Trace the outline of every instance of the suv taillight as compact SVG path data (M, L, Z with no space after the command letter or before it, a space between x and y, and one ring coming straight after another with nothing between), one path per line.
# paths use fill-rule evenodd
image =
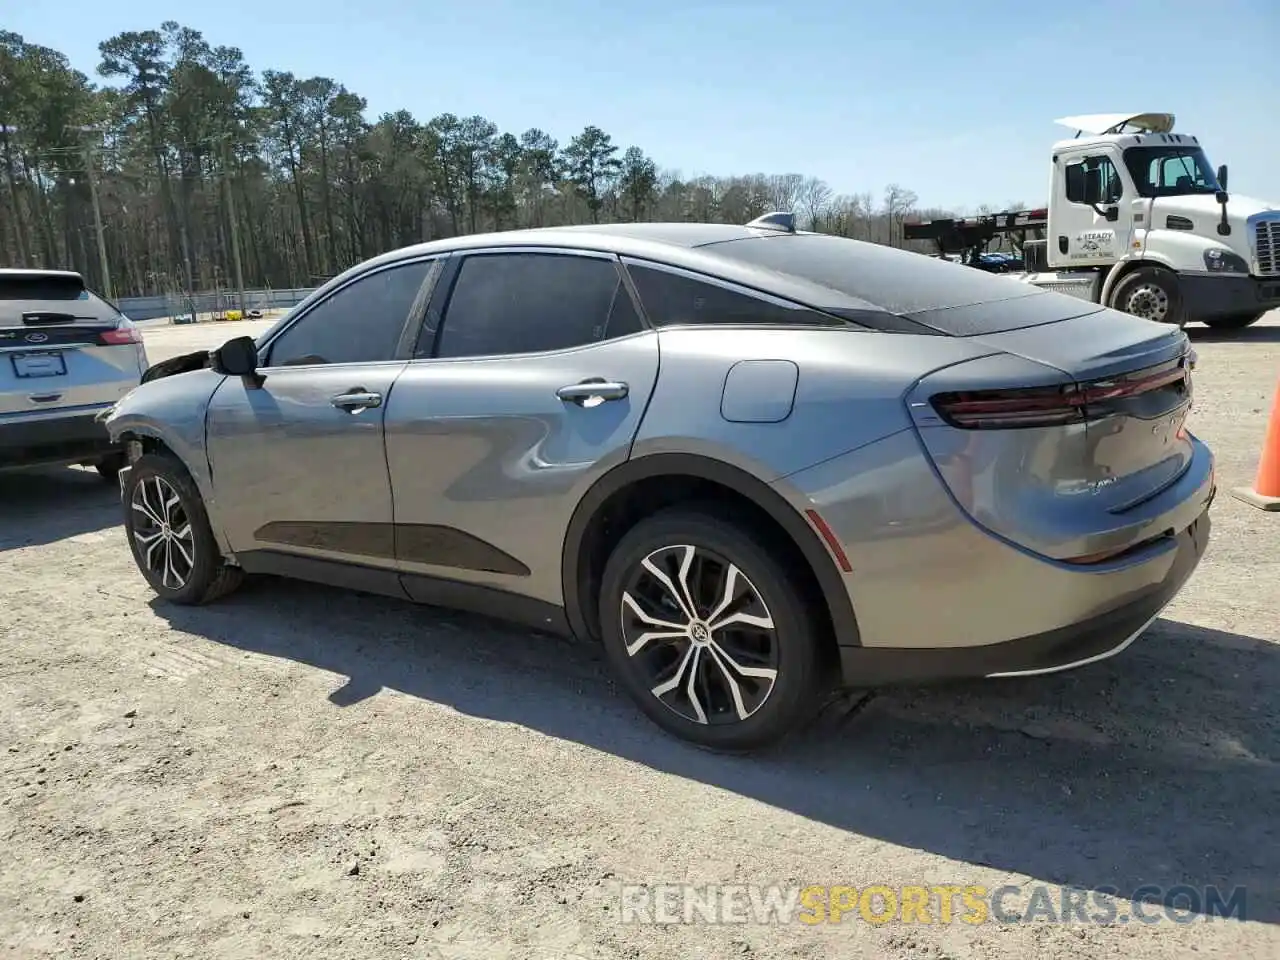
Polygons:
M131 324L126 324L113 329L102 331L99 335L99 341L104 345L116 345L139 344L143 342L141 332Z

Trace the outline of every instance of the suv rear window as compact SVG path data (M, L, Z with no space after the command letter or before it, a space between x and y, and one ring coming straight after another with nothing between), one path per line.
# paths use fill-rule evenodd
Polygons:
M1064 319L1084 311L1067 301L1072 299L1005 277L909 251L827 235L805 234L741 239L709 245L700 249L725 258L784 273L875 305L897 315L908 317L946 334L964 336L999 332ZM1017 300L997 310L956 309Z
M24 314L58 315L66 318L64 322L93 321L110 324L117 323L122 315L118 309L97 295L81 288L77 296L71 297L60 296L35 298L29 297L20 298L11 296L6 292L0 292L0 326L24 326ZM0 282L0 291L5 287Z

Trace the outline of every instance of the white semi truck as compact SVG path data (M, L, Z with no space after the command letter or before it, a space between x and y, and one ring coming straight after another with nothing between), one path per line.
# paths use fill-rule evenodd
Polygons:
M1055 122L1077 131L1076 137L1053 144L1049 207L959 219L906 222L903 239L934 241L939 254L979 267L1008 273L1013 278L1158 321L1180 325L1194 320L1216 328L1245 328L1280 304L1280 206L1227 192L1227 167L1212 168L1196 136L1173 132L1174 115L1165 113L1115 113L1064 118ZM992 240L1008 241L1019 256L1001 259L987 252Z

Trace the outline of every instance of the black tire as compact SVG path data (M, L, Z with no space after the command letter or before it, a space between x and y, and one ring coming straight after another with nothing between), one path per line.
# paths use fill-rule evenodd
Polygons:
M232 592L242 581L243 571L224 562L211 528L199 491L183 464L173 456L165 454L145 454L134 463L121 492L126 535L138 569L158 596L175 604L192 605L208 603ZM152 539L160 531L159 540Z
M1241 314L1204 320L1204 324L1213 329L1232 330L1246 328L1261 319L1265 313Z
M1186 320L1183 301L1176 275L1164 268L1153 266L1145 266L1135 270L1123 277L1111 295L1111 306L1128 313L1158 322L1185 326Z
M804 725L821 707L830 671L824 670L824 634L801 590L780 561L779 553L742 525L719 516L714 507L673 507L641 521L623 536L607 560L600 590L600 624L606 655L622 686L650 720L672 735L712 750L743 753L773 745ZM628 639L638 640L636 606L624 606L624 593L648 615L675 624L690 623L669 591L642 566L647 557L671 571L668 581L678 589L678 569L688 547L694 548L694 561L689 570L699 616L706 616L723 596L730 564L738 568L738 597L753 599L747 614L772 620L772 631L739 622L733 630L702 631L694 641L694 625L680 638L652 639L628 652ZM740 667L776 671L772 681L735 672ZM680 684L661 699L653 690L680 675ZM693 698L688 697L687 676L697 671L700 679ZM665 594L667 607L654 598Z
M120 470L124 467L126 460L125 454L117 453L106 457L94 464L95 469L103 479L112 482L116 481Z

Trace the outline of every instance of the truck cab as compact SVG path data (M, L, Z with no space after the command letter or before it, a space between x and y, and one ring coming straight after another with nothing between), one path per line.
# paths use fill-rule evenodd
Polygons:
M1244 328L1280 304L1280 206L1227 192L1227 168L1214 169L1195 135L1174 132L1173 113L1114 113L1063 118L1055 122L1076 130L1076 137L1053 144L1049 204L1044 210L1001 214L990 218L907 225L906 239L935 239L941 248L984 246L997 236L1011 236L1023 256L1026 269L1015 278L1161 322L1183 324L1193 320L1218 328Z

